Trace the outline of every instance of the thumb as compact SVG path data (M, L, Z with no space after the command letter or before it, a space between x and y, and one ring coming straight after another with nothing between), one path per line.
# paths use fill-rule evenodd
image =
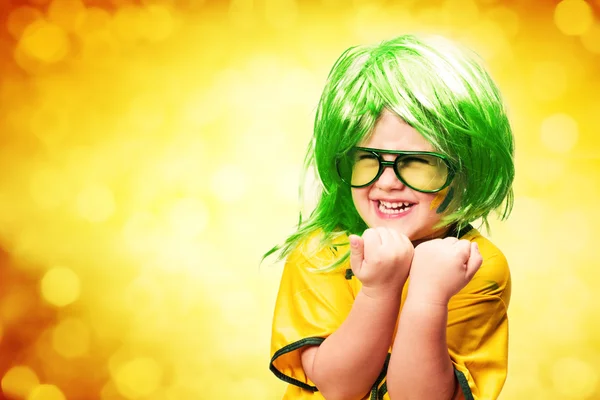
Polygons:
M350 261L351 267L354 273L358 272L362 265L364 258L364 240L360 237L356 235L349 235L350 247Z
M469 260L468 258L466 275L469 280L473 277L480 267L482 263L483 259L478 247L477 243L471 241Z

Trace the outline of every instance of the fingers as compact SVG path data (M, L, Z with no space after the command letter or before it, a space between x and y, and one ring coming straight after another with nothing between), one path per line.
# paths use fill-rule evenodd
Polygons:
M396 231L390 228L389 233L393 242L399 244L403 243L403 241L399 233Z
M366 246L380 246L382 243L382 239L380 234L377 229L369 228L363 233L362 237Z
M375 228L375 229L381 241L381 245L384 247L388 245L389 245L392 240L391 234L389 229L382 227Z
M398 231L391 229L390 228L390 233L391 239L397 246L401 246L406 249L414 249L412 243L408 238L408 237L403 234L398 232Z
M359 271L364 259L364 239L356 235L349 235L350 247L350 259L351 267L354 272L355 273Z
M412 244L408 238L395 230L384 227L378 227L376 228L370 228L365 231L362 236L362 250L361 261L365 261L366 263L377 262L396 253L403 248L401 255L410 252L412 255ZM358 254L356 259L358 263Z
M466 268L467 268L466 275L469 280L473 277L480 267L482 263L483 259L478 247L477 243L471 241L470 246L470 253Z
M458 256L461 258L462 262L466 264L468 262L471 252L471 242L467 240L457 240L453 245Z
M366 246L380 246L384 248L394 243L395 238L392 235L392 230L384 227L373 228L367 229L363 235L364 240Z

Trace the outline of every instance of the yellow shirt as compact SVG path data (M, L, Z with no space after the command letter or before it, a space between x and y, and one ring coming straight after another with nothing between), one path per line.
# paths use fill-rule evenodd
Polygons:
M332 272L318 272L310 271L329 264L342 254L345 249L337 249L336 244L347 242L347 238L341 238L330 246L326 246L308 260L304 255L307 244L314 243L315 235L290 253L285 264L275 308L272 329L270 370L279 378L289 384L283 400L315 400L324 398L303 371L299 351L303 346L319 345L343 323L350 311L362 284L353 275L348 262ZM470 225L461 238L477 243L483 258L483 264L468 285L450 300L448 310L447 338L449 353L466 400L489 400L497 398L506 380L508 351L508 327L507 310L510 297L510 275L507 262L502 252ZM381 374L364 400L389 400L385 378L387 367L387 360ZM401 305L403 305L407 294L408 281L404 288Z

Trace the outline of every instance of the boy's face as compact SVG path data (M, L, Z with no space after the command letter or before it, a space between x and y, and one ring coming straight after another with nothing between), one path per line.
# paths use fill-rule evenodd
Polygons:
M416 244L421 241L442 236L448 228L437 229L432 228L441 220L441 215L435 212L437 207L432 207L432 201L446 192L434 193L424 193L413 190L400 181L392 168L385 168L383 174L372 184L363 188L352 188L352 195L354 204L359 214L369 227L385 227L392 228L405 235ZM385 109L375 125L372 135L358 146L384 150L435 151L431 144L420 134L395 114ZM396 155L384 154L383 158L392 162ZM408 208L402 203L409 203ZM436 205L441 202L437 198Z

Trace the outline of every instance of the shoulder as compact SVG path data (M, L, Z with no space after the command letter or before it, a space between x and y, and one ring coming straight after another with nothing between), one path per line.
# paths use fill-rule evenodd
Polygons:
M505 298L506 303L510 294L510 271L508 261L502 251L476 229L472 229L460 238L477 243L483 259L482 265L479 270L465 289L469 290L471 293L476 292L482 294L498 295Z
M348 250L348 236L344 233L333 234L332 238L326 238L325 234L322 230L317 229L299 240L297 244L290 253L286 261L286 266L300 267L309 270L313 270L314 272L326 270L343 256Z
M349 284L346 278L346 271L350 262L345 261L336 267L332 267L345 256L348 250L348 237L344 234L339 234L327 239L323 230L315 230L298 240L286 259L281 280L280 291L298 293L306 290L313 291L317 290L326 293L337 290L346 291Z
M343 244L345 240L341 237L328 240L324 240L324 234L320 231L315 231L300 240L287 257L280 283L279 296L281 302L291 297L305 299L309 304L320 303L320 298L328 298L330 302L332 298L342 298L347 302L352 292L352 288L346 276L346 261L335 268L331 268L347 251Z

